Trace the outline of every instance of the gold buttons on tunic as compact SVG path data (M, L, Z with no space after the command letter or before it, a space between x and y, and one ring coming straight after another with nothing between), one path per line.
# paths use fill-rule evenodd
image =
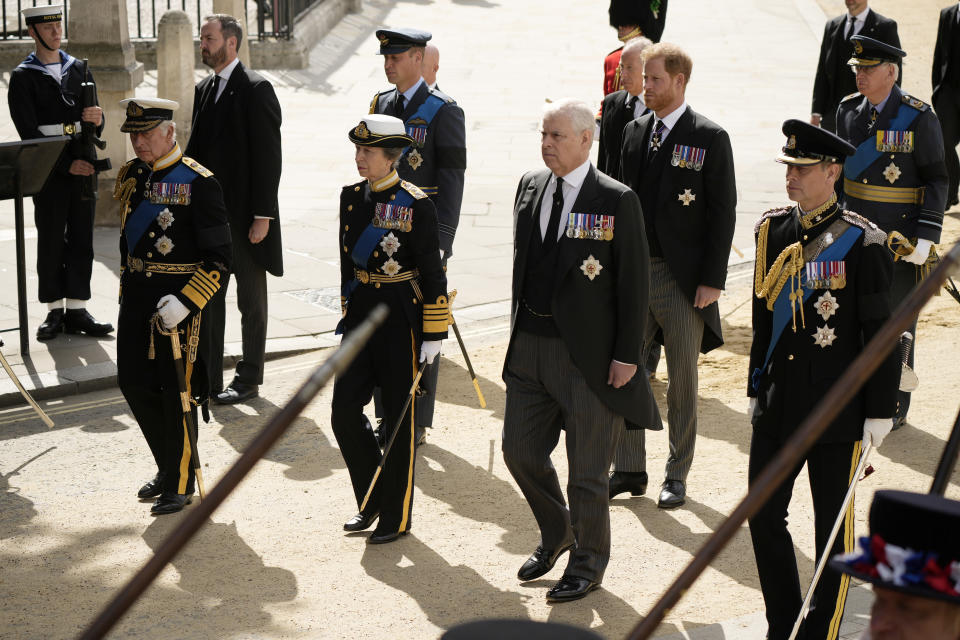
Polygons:
M360 190L360 186L355 186L354 190L355 192L359 192Z
M344 245L343 250L346 254L348 252L348 248L349 247L345 246Z
M390 200L395 200L396 196L395 194L394 194L390 196Z
M414 304L418 304L418 301L416 297L412 298L412 303Z
M377 251L374 251L372 255L375 258L377 258L379 255Z
M150 278L152 276L152 272L148 272L144 275L148 278Z
M803 235L803 239L804 241L808 240L808 236L807 235Z
M376 283L374 283L375 288L380 288L380 283L378 282Z
M147 252L146 256L149 258L152 258L153 255L152 252Z
M344 228L345 231L349 231L349 225L345 225Z
M787 359L789 360L793 360L794 359L794 355L793 354L789 354Z
M348 205L347 210L348 211L352 211L353 209L353 205Z
M155 233L153 232L149 232L149 237L151 238L155 237Z
M862 183L863 182L865 184L869 183L868 182L868 180L867 179L863 179Z

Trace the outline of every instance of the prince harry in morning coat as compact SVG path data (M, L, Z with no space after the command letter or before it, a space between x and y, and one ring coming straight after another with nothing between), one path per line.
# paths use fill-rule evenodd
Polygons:
M660 428L655 418L652 394L642 367L638 368L647 304L647 249L638 197L626 187L597 171L589 161L594 128L593 111L580 101L564 100L549 104L543 117L541 150L547 169L528 172L521 178L515 198L511 336L503 372L506 390L502 452L507 466L529 504L541 531L540 544L518 573L518 579L529 582L548 573L562 553L571 551L562 579L546 594L548 603L580 599L600 584L611 551L607 475L625 418L642 427ZM566 502L550 456L564 430L569 472Z

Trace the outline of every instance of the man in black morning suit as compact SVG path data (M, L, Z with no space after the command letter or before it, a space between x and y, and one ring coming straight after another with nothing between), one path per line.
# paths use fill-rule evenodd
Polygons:
M541 124L543 161L550 169L527 172L519 182L514 209L514 253L511 336L503 372L506 394L502 450L505 462L532 509L540 530L541 542L517 574L525 582L545 575L563 552L571 551L563 578L547 594L548 603L579 599L599 585L609 559L610 543L607 473L626 418L640 427L655 427L654 405L647 376L637 373L647 304L647 246L637 197L627 187L596 171L589 161L595 123L593 112L582 101L562 100L548 105ZM557 445L564 428L568 463L568 510L550 455Z
M436 205L438 219L440 248L445 270L451 254L462 202L466 161L464 113L453 99L440 91L430 89L421 74L425 45L433 37L429 32L413 29L380 30L375 33L381 45L378 53L384 57L385 75L394 88L378 93L371 102L370 113L391 115L402 119L414 143L403 152L397 170L401 178L421 188ZM439 360L424 373L421 386L427 393L417 398L415 410L418 444L424 441L426 429L432 426L439 368Z
M811 123L822 127L832 132L836 131L836 111L841 100L846 96L857 91L855 79L846 63L853 53L853 47L849 39L854 35L864 35L900 47L896 22L869 9L867 0L845 0L849 13L830 19L825 25L813 90Z
M237 303L241 314L242 358L237 364L234 379L227 388L223 388L223 351L227 281L223 285L223 293L212 300L210 318L214 324L211 384L215 402L223 404L241 402L258 394L258 385L262 384L268 314L266 272L278 277L283 275L282 253L278 206L278 190L281 172L281 109L272 85L256 72L246 69L237 57L243 29L234 17L220 14L208 17L201 29L201 52L203 60L216 73L197 84L194 95L192 129L186 153L213 171L221 185L230 221L233 249L233 274L237 282Z
M933 105L942 128L944 143L946 164L949 177L947 209L958 203L958 181L960 181L960 162L955 148L960 141L960 4L953 3L941 10L932 69Z
M697 426L698 356L723 344L717 300L724 286L735 221L736 191L732 150L727 132L687 106L684 95L692 70L692 59L675 44L657 43L644 50L644 101L652 112L626 125L622 151L621 180L640 196L650 250L650 303L644 343L648 348L659 331L665 350L669 381L667 396L670 451L657 505L662 508L676 508L685 502L687 475L692 464ZM611 497L626 490L637 496L645 492L647 483L644 431L628 430L618 447L610 489Z
M603 101L598 148L597 169L615 179L620 179L620 165L623 130L628 123L647 112L642 96L642 63L641 52L653 43L645 37L639 37L630 41L624 46L620 61L620 79L625 89L608 94Z

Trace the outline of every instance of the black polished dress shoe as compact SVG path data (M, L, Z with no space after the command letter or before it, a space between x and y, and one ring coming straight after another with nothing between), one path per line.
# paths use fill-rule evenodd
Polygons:
M648 480L648 476L646 472L623 472L615 471L610 475L609 482L609 498L612 499L619 494L629 491L632 496L637 496L644 495L647 488Z
M379 512L365 514L361 512L354 516L343 525L343 529L346 531L353 532L365 530L378 518Z
M383 533L379 534L375 532L369 536L368 541L371 544L382 544L389 543L398 539L402 536L408 535L409 531Z
M546 550L539 544L534 552L524 563L518 572L518 578L522 581L528 581L536 579L548 573L554 566L560 555L573 548L574 544L571 543L556 550Z
M381 419L377 419L377 425L373 432L378 444L381 449L385 447L386 441L384 430ZM365 423L368 428L372 428L372 426L364 414L363 418Z
M47 341L55 338L58 334L62 332L64 327L64 309L54 309L49 311L44 322L39 325L36 336L38 341Z
M682 506L685 502L685 487L684 483L678 480L665 480L662 486L658 502L658 507L662 509L672 509Z
M170 492L163 492L151 508L151 513L155 515L161 515L173 513L181 511L184 506L191 504L193 494L181 494Z
M893 425L891 430L895 431L903 427L906 423L906 416L893 416Z
M240 403L259 395L258 389L258 385L245 383L234 381L226 388L214 397L214 402L223 405Z
M114 331L114 326L110 323L103 323L96 321L90 313L85 309L67 309L64 316L64 331L69 334L77 334L84 333L92 337L102 337Z
M137 493L137 497L140 499L144 499L153 498L161 495L163 491L162 486L164 478L164 474L162 472L158 472L153 478L142 486Z
M594 582L584 578L568 575L564 575L558 583L547 592L546 601L549 603L557 603L573 601L582 598L592 591L600 586L598 582Z

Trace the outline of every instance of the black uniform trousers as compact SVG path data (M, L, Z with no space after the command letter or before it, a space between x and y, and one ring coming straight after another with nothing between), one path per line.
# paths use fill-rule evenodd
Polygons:
M801 588L792 538L787 528L788 509L795 481L803 466L802 460L749 523L750 531L766 610L769 640L787 640L801 607L808 585ZM821 556L859 462L861 442L817 444L807 453L806 461L814 509L816 562ZM798 637L807 640L837 640L842 618L850 577L826 567L815 592L810 611ZM751 486L765 467L778 453L783 443L778 439L754 431L751 443L749 462L749 481ZM855 541L853 500L850 502L830 555L853 551Z
M894 309L900 305L917 285L920 280L918 266L902 260L894 262L893 273L893 278L891 286L891 307ZM898 403L894 418L895 421L905 420L909 409L911 397L911 393L897 390ZM913 346L910 351L907 364L912 368L914 367L914 358L917 342L917 327L918 317L914 317L912 323L907 329L913 336Z
M33 197L35 226L37 230L37 268L39 301L44 303L53 302L64 298L90 300L90 283L94 253L92 249L95 206L95 201L85 201L80 198L80 178L76 176L53 174L42 191Z
M235 379L245 384L260 385L263 380L268 313L266 269L253 258L247 229L230 224L233 256L230 276L235 276L237 289L237 303L241 316L242 358L236 365ZM212 359L210 369L212 393L217 393L223 390L223 360L226 319L225 296L231 280L229 276L222 284L222 294L211 299L207 313L212 327Z
M956 89L950 86L944 86L938 92L933 104L938 119L942 128L945 157L945 161L949 179L947 195L947 208L958 201L958 183L960 183L960 161L956 148L960 141L960 89Z
M370 496L366 497L382 455L375 436L363 423L363 409L370 402L375 387L379 387L384 410L384 433L388 440L418 370L418 355L414 335L401 310L392 308L390 317L373 335L344 374L335 380L332 404L332 428L349 472L359 510L365 514L380 513L374 534L379 535L410 530L413 499L415 458L413 419L413 402L408 408L381 472L377 478Z
M191 460L193 454L185 424L169 337L155 333L154 338L155 358L148 359L150 339L150 318L156 311L157 291L125 291L121 302L118 323L118 378L120 389L141 429L157 465L158 470L163 476L163 491L182 494L193 494L195 479ZM193 385L199 384L205 374L202 362L198 359L192 366L191 378ZM193 406L193 422L195 431L197 423L197 411ZM180 344L187 345L187 337L181 333ZM176 366L185 366L186 353ZM189 323L189 318L179 325L182 331Z

